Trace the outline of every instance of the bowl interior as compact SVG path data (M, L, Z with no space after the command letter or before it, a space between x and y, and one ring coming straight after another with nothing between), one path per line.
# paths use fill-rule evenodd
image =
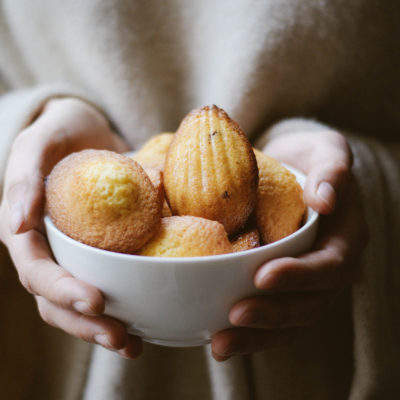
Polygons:
M112 252L92 247L70 238L55 227L49 216L45 216L44 221L50 245L58 263L76 277L100 289L106 298L106 314L121 320L125 323L130 333L141 336L147 341L169 346L194 346L208 343L213 333L231 326L227 317L230 307L240 299L260 292L254 288L253 277L256 269L264 262L272 258L295 255L310 248L315 237L318 224L318 214L309 207L303 226L292 234L278 241L254 249L233 253L212 256L172 258L140 256ZM287 166L296 176L299 183L304 187L305 177L301 172Z
M105 250L89 246L71 238L59 230L53 223L50 217L47 214L44 219L45 225L48 233L59 236L64 240L74 245L87 251L100 254L106 257L111 257L115 259L139 259L150 260L156 263L169 263L167 262L180 263L201 263L205 261L210 262L217 259L225 259L246 257L246 255L266 252L293 240L297 237L302 235L313 226L318 223L319 214L310 207L307 207L303 225L295 232L275 242L252 249L234 253L209 256L195 257L152 257L135 255L112 252ZM295 175L297 180L304 189L306 178L304 174L291 166L281 163Z

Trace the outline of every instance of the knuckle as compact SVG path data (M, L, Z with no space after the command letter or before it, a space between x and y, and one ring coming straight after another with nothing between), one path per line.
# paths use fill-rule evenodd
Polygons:
M64 307L68 307L72 305L72 299L67 299L65 295L66 291L65 288L71 278L72 279L69 275L65 275L62 273L53 280L49 282L48 289L49 296L57 303Z
M51 284L51 286L53 290L55 293L59 293L62 289L63 291L63 286L66 284L67 280L67 278L71 278L67 275L62 274L64 273L60 273L53 281Z
M55 327L57 326L54 320L51 310L49 306L45 300L39 297L37 300L37 303L39 314L43 321L45 322L49 325Z
M40 162L41 165L53 165L60 159L68 153L69 141L68 134L67 130L63 127L59 127L47 126L44 122L42 139L41 143ZM45 170L46 174L51 171L46 171Z
M23 268L18 270L18 275L20 282L25 289L31 294L36 294L33 288L33 286L31 280L31 275L29 271L30 269L29 267L27 268Z
M345 256L339 249L335 251L332 251L331 256L331 266L337 270L339 270L344 266L345 262Z
M326 131L325 137L332 143L349 151L350 147L346 138L344 135L335 130L328 130L330 131Z
M82 315L78 315L75 321L74 328L75 331L74 335L79 338L87 342L94 343L95 343L94 334L91 330L88 329L86 317Z
M331 168L335 175L341 177L349 177L351 172L351 165L348 163L344 161L340 162L336 162L332 163Z
M346 258L344 252L339 248L330 248L326 250L329 252L329 259L327 263L327 266L331 272L332 278L330 286L337 288L341 288L345 286L348 282L349 278L349 272L347 267Z
M350 169L353 163L353 154L350 146L345 136L337 131L332 130L326 132L325 136L328 142L332 144L336 147L340 149L343 153L345 160L344 164L348 165Z

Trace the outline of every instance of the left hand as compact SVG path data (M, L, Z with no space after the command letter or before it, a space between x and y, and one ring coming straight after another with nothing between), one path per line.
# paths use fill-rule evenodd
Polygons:
M311 251L296 257L286 257L269 261L258 269L253 280L256 287L265 291L265 295L243 299L233 306L229 314L230 322L236 327L216 333L212 340L213 357L218 361L223 361L234 355L249 354L286 343L293 335L299 327L315 323L325 310L337 292L354 282L359 272L361 253L368 240L367 226L363 216L358 191L351 172L352 154L346 139L338 133L329 130L318 132L291 133L280 136L269 143L264 151L276 159L287 163L304 172L307 176L304 192L305 203L321 214L318 237Z

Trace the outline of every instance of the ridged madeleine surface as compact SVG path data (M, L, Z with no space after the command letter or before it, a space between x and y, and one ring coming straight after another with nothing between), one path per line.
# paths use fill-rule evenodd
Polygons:
M170 257L189 257L215 255L228 253L232 252L232 248L223 225L215 221L208 220L203 218L187 216L174 216L161 219L161 226L155 235L137 254L147 256Z
M254 151L256 156L259 170L259 185L257 195L257 202L255 212L256 222L264 244L271 243L287 236L296 231L301 225L306 207L303 198L303 191L295 176L276 160L261 152L255 149Z
M223 224L228 234L232 234L242 227L255 206L258 181L258 171L255 157L247 137L236 123L221 109L215 106L207 107L194 110L184 118L170 146L167 154L164 172L164 185L169 205L174 215L192 215L218 221Z
M161 207L159 195L145 172L138 163L128 157L108 151L92 150L85 150L70 155L62 160L56 165L47 179L46 188L46 197L49 214L56 227L74 239L95 247L117 252L132 253L144 245L155 233L160 223L161 215Z

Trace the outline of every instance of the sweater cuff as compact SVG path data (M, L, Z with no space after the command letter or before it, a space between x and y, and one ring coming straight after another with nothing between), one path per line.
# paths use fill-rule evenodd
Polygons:
M27 88L10 92L0 97L0 197L2 192L4 175L9 153L13 142L16 136L36 118L43 108L47 101L53 98L70 97L78 98L90 104L103 112L94 102L89 94L85 93L80 89L66 84L52 84Z

